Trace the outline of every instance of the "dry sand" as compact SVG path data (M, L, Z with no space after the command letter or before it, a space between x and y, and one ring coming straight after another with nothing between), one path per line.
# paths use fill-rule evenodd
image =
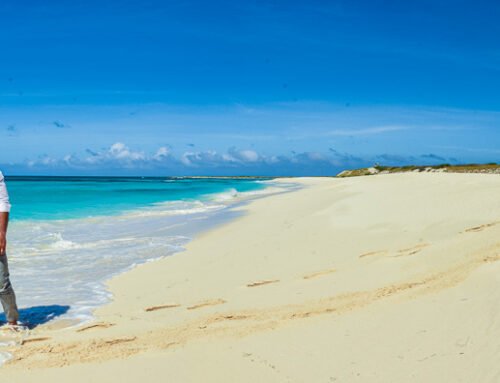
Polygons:
M235 221L202 234L188 245L185 252L137 268L109 282L115 301L96 311L96 321L77 330L60 330L45 326L34 330L24 345L16 350L14 359L0 369L1 381L18 383L82 382L404 382L500 382L500 243L500 177L493 175L431 174L399 174L341 179L319 178L296 179L306 186L301 190L256 200L240 208L245 213Z

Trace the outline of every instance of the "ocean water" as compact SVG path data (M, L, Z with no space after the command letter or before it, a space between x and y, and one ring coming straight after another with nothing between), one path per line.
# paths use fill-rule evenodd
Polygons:
M297 186L292 184L277 183L269 179L199 178L164 178L44 177L8 177L6 181L13 207L9 226L8 249L11 277L21 310L21 320L33 326L62 319L80 323L92 318L92 310L112 299L104 284L107 280L139 264L181 252L184 246L196 233L232 219L237 213L230 208L251 199L266 195L285 192Z
M227 193L231 194L260 190L264 188L263 178L248 179L226 178L219 178L121 177L7 177L8 188L12 204L14 208L10 220L55 220L75 218L83 218L107 215L120 214L125 211L170 201L205 201L215 194L220 193Z

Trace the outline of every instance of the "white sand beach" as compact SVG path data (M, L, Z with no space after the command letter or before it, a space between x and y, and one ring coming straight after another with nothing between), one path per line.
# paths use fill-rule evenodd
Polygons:
M86 382L499 382L500 376L500 176L483 174L407 173L349 178L300 178L283 180L303 183L303 189L258 199L240 207L241 217L200 235L187 245L186 251L139 267L110 281L113 302L97 310L95 321L79 328L60 329L50 323L32 330L22 346L14 349L14 358L0 368L1 381L13 383Z

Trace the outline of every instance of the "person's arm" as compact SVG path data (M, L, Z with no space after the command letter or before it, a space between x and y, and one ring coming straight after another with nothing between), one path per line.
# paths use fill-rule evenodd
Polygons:
M7 212L0 212L0 256L4 255L6 253L7 237L7 232L9 213Z
M3 174L0 171L0 256L5 254L6 250L7 238L7 232L9 216L10 209L11 207L7 190L4 180Z

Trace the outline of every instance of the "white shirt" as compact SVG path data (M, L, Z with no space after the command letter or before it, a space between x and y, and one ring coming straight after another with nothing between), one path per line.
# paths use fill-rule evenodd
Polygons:
M6 186L4 181L4 177L1 171L0 172L0 212L10 212L11 205L10 203L8 194Z

